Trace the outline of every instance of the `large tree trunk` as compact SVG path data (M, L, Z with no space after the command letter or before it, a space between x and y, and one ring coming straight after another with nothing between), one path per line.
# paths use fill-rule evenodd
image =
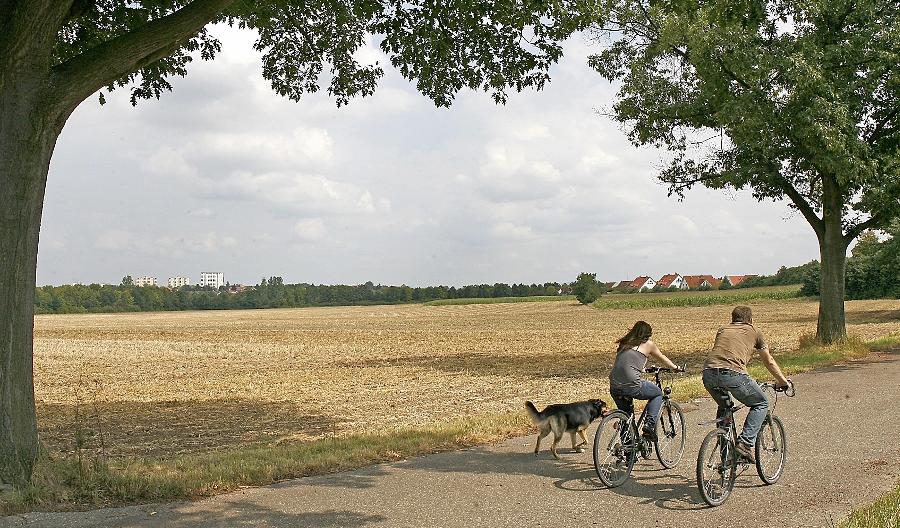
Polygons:
M33 384L33 306L35 290L38 242L46 180L51 156L61 128L61 121L48 106L44 97L46 84L43 76L24 71L17 71L5 76L0 83L0 483L21 486L29 482L38 451Z
M843 232L842 217L843 200L836 183L831 177L825 177L823 185L824 210L819 240L821 263L820 288L820 300L817 333L818 340L823 343L830 344L846 336L846 327L844 303L847 242Z

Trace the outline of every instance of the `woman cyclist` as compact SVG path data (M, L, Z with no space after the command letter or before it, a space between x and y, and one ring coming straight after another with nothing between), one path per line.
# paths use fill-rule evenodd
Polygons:
M656 440L656 423L663 400L662 390L654 383L643 380L641 376L650 357L667 368L677 371L682 370L662 353L656 344L651 341L652 328L646 321L637 321L629 332L617 341L618 347L615 362L610 374L610 393L618 408L628 413L634 413L633 399L647 400L647 418L644 422L642 435L652 441Z

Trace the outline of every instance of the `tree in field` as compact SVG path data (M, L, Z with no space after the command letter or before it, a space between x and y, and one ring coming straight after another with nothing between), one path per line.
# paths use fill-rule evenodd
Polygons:
M892 0L718 0L678 2L641 0L604 0L604 22L596 27L607 48L590 59L591 65L607 79L622 83L614 109L615 118L628 126L632 143L668 148L672 159L658 177L678 196L697 183L713 189L751 189L756 200L787 200L811 226L819 241L821 264L820 302L817 337L827 343L846 335L844 307L847 246L865 230L883 228L900 215L900 22L900 3Z
M33 310L38 239L49 164L59 134L76 106L99 90L130 86L132 102L157 96L171 88L168 79L174 75L184 76L192 58L213 59L221 45L205 28L209 23L228 23L255 30L259 36L254 47L263 53L263 73L276 92L294 100L323 86L340 106L353 97L372 94L383 71L379 65L360 64L353 54L374 34L393 65L439 106L449 106L458 90L466 88L488 91L497 102L504 102L509 89L541 88L548 79L548 69L563 54L559 42L575 31L586 28L589 20L580 0L556 0L552 2L522 2L515 0L319 0L132 0L0 0L0 396L0 483L20 485L29 480L38 449L35 419L32 368Z
M572 288L573 293L581 304L588 305L600 298L603 292L602 287L596 278L596 274L583 272L579 274Z

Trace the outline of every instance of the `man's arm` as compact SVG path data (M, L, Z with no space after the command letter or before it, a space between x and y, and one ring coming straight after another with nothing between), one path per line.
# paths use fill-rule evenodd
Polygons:
M787 378L783 374L779 366L770 353L768 346L763 347L765 348L758 349L761 361L770 373L775 377L777 385L781 388L789 386Z

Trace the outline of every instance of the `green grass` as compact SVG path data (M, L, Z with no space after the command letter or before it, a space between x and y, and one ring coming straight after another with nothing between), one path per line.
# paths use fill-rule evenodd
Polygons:
M24 489L0 494L0 516L35 510L65 510L203 497L230 491L242 486L260 486L284 479L338 472L383 462L478 445L531 432L533 426L522 411L480 416L420 428L356 435L304 443L277 442L168 459L128 459L79 461L73 457L42 456L37 465L31 485ZM803 340L801 350L775 355L787 375L866 356L870 351L900 346L900 336L891 336L868 344L852 339L825 348ZM686 401L707 395L699 375L677 379L672 393L678 400ZM897 492L863 511L875 513L853 513L862 519L888 513L897 503ZM761 366L752 366L750 374L761 379L770 377ZM851 524L847 527L880 526L869 524Z
M739 289L703 291L692 291L657 293L609 294L603 296L593 304L597 309L639 309L681 307L696 307L766 300L782 300L795 298L799 297L800 285L790 285L788 286L779 286Z
M24 489L0 494L0 516L35 510L66 510L203 497L234 490L242 486L259 486L285 479L331 473L437 452L473 446L525 433L530 430L530 422L523 412L483 416L420 428L350 436L304 443L273 443L168 459L91 460L80 463L73 457L59 458L42 455L35 469L31 485Z
M900 528L900 483L898 483L894 490L888 493L873 503L862 507L852 512L847 520L840 524L840 528Z
M568 295L560 295L556 296L536 296L514 297L478 298L443 299L426 302L425 305L430 306L461 305L478 304L512 303L533 302L564 301L574 301L576 296Z

